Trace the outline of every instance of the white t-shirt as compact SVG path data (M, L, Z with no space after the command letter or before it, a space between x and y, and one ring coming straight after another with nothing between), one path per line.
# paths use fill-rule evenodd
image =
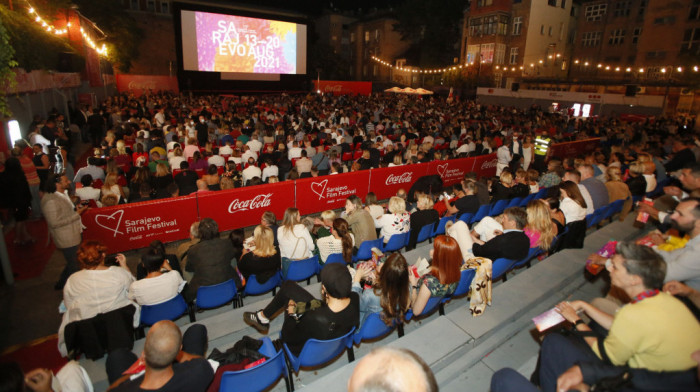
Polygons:
M129 299L141 305L156 305L168 301L177 295L183 288L186 282L182 278L179 272L175 271L170 271L159 276L152 278L145 278L131 283L129 290Z
M291 232L281 225L278 229L278 239L281 257L285 257L293 260L304 259L308 258L312 256L312 252L315 248L314 243L309 232L303 224L296 224Z

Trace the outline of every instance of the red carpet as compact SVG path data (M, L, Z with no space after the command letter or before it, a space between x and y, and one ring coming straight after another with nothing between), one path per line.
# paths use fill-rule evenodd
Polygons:
M11 347L4 351L0 357L0 362L8 362L13 361L18 362L23 372L26 372L39 367L48 368L56 372L62 368L68 361L66 358L61 357L57 347L57 335L52 335L29 343Z
M43 271L50 258L55 250L53 242L46 246L48 235L48 230L45 220L27 221L27 228L31 236L37 241L32 244L24 245L15 245L13 242L15 236L14 231L10 232L5 235L5 239L13 272L16 274L15 279L20 280L29 279L39 276Z

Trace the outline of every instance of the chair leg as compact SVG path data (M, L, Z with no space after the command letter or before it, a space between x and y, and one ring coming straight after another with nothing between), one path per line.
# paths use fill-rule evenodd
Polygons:
M440 303L439 306L439 315L445 315L444 308L444 303Z
M276 293L276 291L277 287L276 287L272 289L272 296L275 297Z
M355 360L354 351L353 347L351 345L347 350L347 354L349 363L354 361Z
M287 376L283 376L284 382L285 382L286 390L287 392L291 392L293 389L290 388L290 381L288 377Z
M503 282L506 282L507 280L507 272L505 272L502 277L503 278Z
M189 308L189 318L191 323L197 322L196 321L196 316L195 316L197 309L196 310L196 305L190 305Z
M397 326L397 333L399 338L403 337L404 335L404 328L403 323L399 323Z
M290 362L286 356L286 352L285 355L285 360L287 364L288 375L289 385L292 392L295 390L294 387L293 377L294 375L292 370L292 366Z

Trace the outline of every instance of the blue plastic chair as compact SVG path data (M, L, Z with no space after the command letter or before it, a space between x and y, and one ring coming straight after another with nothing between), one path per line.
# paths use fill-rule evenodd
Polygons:
M342 253L333 253L335 254L331 254L328 256L324 265L327 264L335 263L346 264L345 260L343 257Z
M493 204L489 212L489 215L494 217L499 215L503 213L509 202L509 200L507 199L501 199L503 200L499 200Z
M506 275L508 271L512 269L513 265L517 262L514 260L504 258L500 258L493 261L492 268L492 281L496 281L502 277L504 282L508 280Z
M533 199L540 199L546 197L547 194L550 188L542 188L536 193Z
M293 377L293 372L297 373L301 367L315 367L326 363L332 360L347 349L348 361L354 362L353 339L355 328L354 326L348 333L340 337L329 340L308 339L298 357L292 353L286 343L284 343L284 350L286 355L289 380L292 392L294 390Z
M310 284L310 278L319 273L319 267L318 254L306 259L292 261L287 272L287 275L282 277L284 281L293 281L297 282L305 280L307 281L307 285Z
M473 213L465 213L461 214L457 220L458 220L462 221L468 225L471 221L473 219L474 215Z
M440 296L438 297L430 297L424 308L420 314L414 314L412 310L409 310L406 314L406 318L405 316L406 321L410 321L413 317L421 317L430 315L432 313L439 307L440 303L444 297Z
M550 254L557 253L560 249L561 251L562 244L564 237L568 234L569 230L569 226L565 226L564 230L555 237L550 248Z
M141 306L140 325L137 330L137 337L144 337L144 326L150 326L162 320L176 320L184 314L188 312L188 307L182 295L179 294L169 300L160 304L152 305L145 305ZM194 312L189 312L190 321L195 322L196 321Z
M531 261L536 257L543 253L542 249L538 247L533 247L535 248L530 248L527 256L521 260L517 261L513 266L513 268L519 268L525 265L526 265L528 269L531 265Z
M383 248L383 238L379 238L375 240L367 240L361 243L359 249L357 253L353 258L353 262L363 261L368 260L372 258L372 253L371 249L376 248L380 250Z
M285 358L284 350L275 351L273 344L269 337L262 337L263 345L258 351L269 358L263 363L252 368L238 371L226 371L222 375L219 392L256 392L265 390L276 382L282 376L285 382L287 391L291 391Z
M448 216L440 219L432 234L433 237L445 234L445 229L447 222L454 222L455 220L455 216Z
M519 207L523 199L522 197L516 197L512 199L511 199L506 208L515 207Z
M243 295L239 298L240 306L243 306L243 297L245 296L260 295L272 291L273 298L276 293L276 288L280 286L282 280L280 272L275 274L263 284L259 283L257 279L256 275L250 275L246 281L246 285L243 291Z
M405 233L395 234L391 235L388 242L383 245L382 250L384 253L398 251L404 247L407 243L410 234L410 230Z
M394 323L387 325L381 318L381 312L374 312L376 313L371 313L366 316L359 329L353 336L353 340L354 344L360 344L361 341L366 340L373 340L387 335L392 332L395 327Z
M476 213L470 223L471 225L480 221L485 217L489 215L489 212L491 208L491 204L487 204L480 206L479 210Z
M429 241L432 242L432 236L434 229L435 223L429 223L431 224L424 225L420 230L417 237L416 244L422 243L423 242L427 240L431 240Z
M536 194L532 193L522 199L519 205L521 207L525 208L529 202L535 198Z
M623 207L626 200L625 199L621 199L613 202L608 205L608 209L605 215L602 219L603 220L609 219L613 217L616 213L620 213L621 212Z
M466 269L461 272L460 280L454 293L446 296L440 301L439 310L440 315L444 315L444 304L451 300L453 298L460 297L468 293L473 279L476 273L476 269Z
M234 309L238 307L238 297L239 297L235 283L233 279L230 279L219 284L208 286L201 286L198 288L196 298L192 304L193 310L195 312L200 309L206 309L215 308L225 304L232 300Z

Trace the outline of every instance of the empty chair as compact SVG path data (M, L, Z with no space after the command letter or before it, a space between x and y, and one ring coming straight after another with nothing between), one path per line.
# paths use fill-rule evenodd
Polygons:
M427 240L432 240L432 236L434 229L435 224L433 223L429 223L431 224L424 225L420 230L417 237L416 244L423 242Z
M289 382L284 350L281 349L275 353L274 347L269 337L263 337L263 346L259 349L260 353L268 357L266 361L254 367L248 369L237 371L227 371L223 373L221 380L219 392L253 392L265 390L272 385L282 376L285 382L287 391L291 390Z
M374 248L381 250L383 246L383 238L377 238L379 239L365 241L361 243L357 254L353 256L353 262L363 261L368 260L372 258L372 253L371 249Z
M403 248L407 243L410 233L410 229L407 233L394 234L390 237L388 242L384 244L382 250L384 253L389 252L397 251Z
M433 237L440 235L445 234L445 227L448 221L449 222L454 222L455 220L455 216L447 216L449 217L445 217L441 218L434 230L432 234Z
M343 257L342 253L333 253L335 254L330 254L327 258L325 264L336 263L346 264L345 260Z
M444 316L444 304L451 300L453 298L460 297L467 294L469 291L472 281L476 274L476 269L467 269L462 271L458 285L453 294L447 295L440 301L439 308L439 314Z
M243 294L244 296L253 295L258 295L266 293L272 291L273 296L275 295L276 289L280 285L281 281L281 273L275 274L269 279L264 283L259 283L257 279L256 275L252 275L247 279L246 284L244 288ZM243 301L241 297L240 301L240 305L243 306Z
M547 197L548 192L550 188L542 188L536 193L533 199L539 199Z
M519 207L523 199L522 197L516 197L512 199L511 199L506 208L513 207Z
M233 301L233 308L238 307L238 297L239 297L235 283L233 279L230 279L219 284L208 286L200 286L197 291L196 299L192 302L193 310L195 312L200 309L216 308L229 302L229 301Z
M305 280L307 281L307 285L310 284L310 278L318 274L319 268L318 255L315 255L307 259L293 261L290 265L286 276L283 276L284 282L289 280L298 282Z
M353 338L355 327L353 327L348 333L338 338L327 340L308 339L298 357L292 353L286 343L283 345L288 363L288 373L292 391L294 390L293 379L293 372L297 373L301 367L315 367L330 361L347 349L348 361L350 362L354 361Z
M489 212L491 208L491 204L486 204L481 206L474 216L470 224L472 224L476 223L480 221L485 217L489 215Z
M503 277L504 283L507 279L506 273L512 268L516 261L517 260L513 260L504 258L500 258L493 261L492 272L492 281L495 281Z
M490 216L496 216L502 214L505 209L509 203L509 199L501 199L503 200L499 200L494 204L492 206L489 213Z
M392 332L395 326L393 322L388 326L381 318L381 312L375 312L367 315L360 328L353 336L353 340L355 344L359 344L362 340L373 340L387 335Z

